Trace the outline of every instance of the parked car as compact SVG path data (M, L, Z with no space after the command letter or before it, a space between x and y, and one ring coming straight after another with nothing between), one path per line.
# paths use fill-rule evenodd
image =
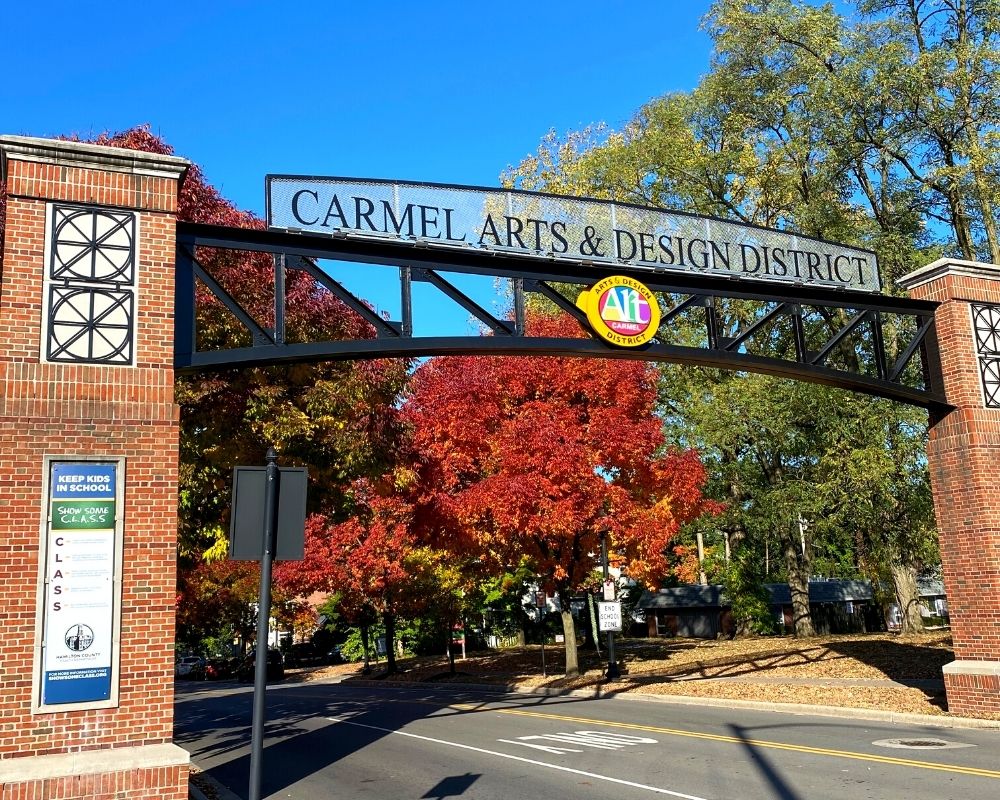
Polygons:
M205 675L205 659L199 656L183 656L175 662L175 677L191 679L204 679Z
M210 659L205 663L204 676L206 680L218 680L233 677L238 662L233 659L220 658L218 659Z
M284 661L282 653L275 649L269 649L267 655L266 680L281 680L284 676ZM256 656L255 651L250 651L239 664L236 673L237 679L241 681L252 681L255 676Z
M312 666L322 663L322 654L310 643L298 643L292 645L289 652L286 657L286 665L292 667Z

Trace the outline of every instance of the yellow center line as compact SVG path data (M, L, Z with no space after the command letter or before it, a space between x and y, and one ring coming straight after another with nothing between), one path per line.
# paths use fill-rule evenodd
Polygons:
M459 710L496 713L530 717L658 733L666 735L746 745L765 748L909 767L969 775L996 779L1000 779L1000 771L970 767L952 765L850 751L814 747L764 740L742 738L734 736L706 733L632 723L613 722L590 718L505 708L486 708L470 704L454 704L449 707Z

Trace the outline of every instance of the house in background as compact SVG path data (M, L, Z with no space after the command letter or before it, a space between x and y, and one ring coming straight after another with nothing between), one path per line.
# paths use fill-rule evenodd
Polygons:
M684 585L643 593L636 608L646 616L646 636L673 636L695 638L711 638L734 635L735 627L730 604L721 585ZM857 633L884 629L883 612L873 600L871 584L866 581L830 579L816 579L809 582L810 609L814 626L818 633ZM765 584L778 633L787 633L793 630L791 593L787 584Z
M921 614L925 628L932 629L945 627L949 625L948 607L943 582L937 578L917 578L917 586ZM897 603L893 602L887 608L886 619L888 630L896 631L901 630L902 614Z
M814 579L809 581L810 610L814 629L819 634L837 634L860 633L884 630L884 615L881 607L874 601L872 587L867 580ZM794 620L790 587L786 583L765 585L769 595L770 605L775 615L778 633L794 633Z
M653 637L716 638L720 635L731 635L731 612L725 621L723 611L730 611L721 585L682 585L658 590L655 594L648 591L642 593L636 607L637 611L644 612L647 628L646 636Z

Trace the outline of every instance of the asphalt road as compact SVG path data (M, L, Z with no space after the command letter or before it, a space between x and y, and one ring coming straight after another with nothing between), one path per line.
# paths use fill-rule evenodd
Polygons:
M314 683L269 687L263 786L265 797L298 800L396 800L446 798L465 800L635 800L656 796L711 800L976 800L1000 796L1000 731L909 726L848 719L692 706L632 699L553 698L434 689L350 688L346 685ZM193 763L241 798L247 796L252 691L232 684L178 684L175 742L190 751ZM921 748L884 746L880 740L922 742Z

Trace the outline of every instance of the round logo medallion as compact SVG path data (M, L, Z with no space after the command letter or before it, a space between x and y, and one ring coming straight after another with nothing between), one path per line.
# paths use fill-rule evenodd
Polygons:
M89 626L82 624L77 624L68 629L64 636L64 641L69 650L79 652L88 649L94 641L94 636L93 631Z
M602 280L580 294L577 300L577 306L586 313L591 326L598 335L613 344L629 347L640 346L650 341L656 334L660 321L660 310L656 299L651 291L639 281L623 276L612 276Z

